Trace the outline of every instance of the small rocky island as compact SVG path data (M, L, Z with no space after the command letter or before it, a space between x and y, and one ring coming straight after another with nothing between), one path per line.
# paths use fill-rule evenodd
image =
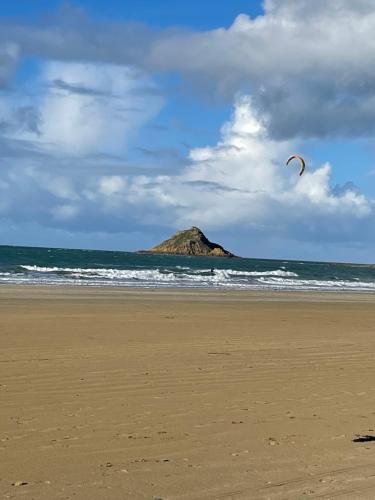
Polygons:
M219 245L208 240L201 230L197 227L193 226L192 228L185 230L179 231L170 238L164 241L158 245L147 251L147 253L180 255L203 256L228 257L236 257L236 256Z

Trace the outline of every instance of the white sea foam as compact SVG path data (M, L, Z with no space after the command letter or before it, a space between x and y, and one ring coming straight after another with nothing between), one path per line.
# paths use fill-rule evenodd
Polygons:
M150 273L155 276L160 274L173 276L190 275L195 277L198 275L206 279L202 273L210 273L212 269L193 269L188 267L176 266L178 269L190 271L186 273L180 273L176 275L170 271L166 271L163 273L158 269L154 270L150 269L123 270L108 268L79 268L57 267L44 267L33 265L21 265L22 268L31 271L45 273L53 273L60 272L73 273L85 275L95 275L112 278L131 277L150 277ZM228 279L232 276L273 276L296 277L299 276L295 273L282 270L262 271L241 271L230 269L214 269L212 273L213 277L220 277Z
M272 276L293 277L298 277L298 274L289 271L285 271L281 269L277 270L267 271L246 271L228 270L228 271L231 275L244 276Z
M20 267L29 271L46 272L55 272L60 270L64 270L67 268L49 267L42 267L34 265L21 265Z
M13 282L21 282L88 285L99 286L107 285L130 286L164 286L233 288L250 289L329 290L342 290L375 291L375 282L365 282L356 278L350 280L331 280L301 279L297 273L282 269L259 271L246 271L231 269L196 269L185 266L176 266L173 273L173 267L153 269L143 268L139 269L87 268L53 267L30 265L19 266L26 271L22 276L10 273L0 273L0 281Z
M335 289L350 290L354 289L363 290L375 290L375 282L348 281L346 280L302 280L304 279L297 280L289 279L285 280L281 278L274 278L259 278L259 282L265 285L271 285L276 287L294 289Z
M166 281L175 279L175 275L171 272L162 273L159 269L124 270L108 268L76 268L54 267L46 267L23 265L21 267L29 271L41 273L64 273L69 274L73 277L84 278L93 278L97 277L111 279L130 279L153 280L161 280Z

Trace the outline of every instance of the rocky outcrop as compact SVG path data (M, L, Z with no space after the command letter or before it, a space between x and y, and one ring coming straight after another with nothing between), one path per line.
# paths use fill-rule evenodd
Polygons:
M225 249L221 246L208 240L201 230L197 227L193 226L192 228L186 230L178 231L175 235L149 250L148 253L172 254L177 255L211 256L224 257L235 257L235 255Z

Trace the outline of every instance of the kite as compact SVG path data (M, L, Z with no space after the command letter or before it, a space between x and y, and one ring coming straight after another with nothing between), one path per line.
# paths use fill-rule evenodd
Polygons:
M297 159L299 160L301 164L301 168L299 173L300 177L304 172L305 168L305 164L306 165L304 160L301 156L297 155L291 155L293 156L289 157L286 163L287 166L293 159Z

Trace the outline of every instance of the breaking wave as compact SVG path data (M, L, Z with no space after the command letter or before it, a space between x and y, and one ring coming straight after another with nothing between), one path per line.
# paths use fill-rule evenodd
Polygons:
M112 267L79 267L45 266L23 264L18 267L16 272L8 272L0 273L0 282L62 284L68 284L100 286L108 285L117 286L160 287L228 288L247 289L296 290L326 290L375 291L375 281L364 281L355 276L350 280L329 278L325 279L304 278L294 271L286 270L286 266L279 266L283 268L257 270L197 268L179 265L154 268L121 269Z
M279 290L365 291L375 293L375 266L317 262L252 259L241 258L231 259L210 257L176 256L123 252L23 247L0 246L0 284L28 284L90 286L139 287L159 288L172 287L210 289Z

